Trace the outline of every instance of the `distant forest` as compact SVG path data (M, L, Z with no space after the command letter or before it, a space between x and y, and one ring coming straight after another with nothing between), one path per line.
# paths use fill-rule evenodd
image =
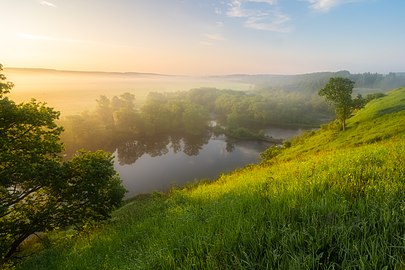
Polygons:
M293 75L229 75L228 78L232 78L237 80L255 85L255 89L281 89L290 91L309 92L317 91L325 85L331 77L340 77L347 78L355 82L355 89L358 92L371 93L377 91L384 91L400 87L405 85L405 72L391 72L387 74L373 73L368 72L360 74L353 74L348 71L340 71L336 72L322 72L305 74Z

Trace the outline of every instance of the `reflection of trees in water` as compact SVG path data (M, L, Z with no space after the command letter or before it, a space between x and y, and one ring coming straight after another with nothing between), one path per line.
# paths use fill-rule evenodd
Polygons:
M77 144L71 143L66 145L65 154L66 158L70 158L73 156L77 149L84 148L88 150L96 150L100 149L105 151L112 152L117 151L118 160L121 165L134 163L145 154L147 154L152 157L156 157L166 154L171 150L175 153L182 152L189 156L193 156L198 155L203 146L208 144L213 132L207 130L198 135L192 134L182 134L178 133L172 134L162 134L150 136L137 136L128 134L124 136L115 135L109 136L110 139L95 135L90 138L86 138Z
M227 152L231 152L235 149L235 145L228 141L227 140L226 146L226 150Z
M203 146L208 143L211 136L211 132L206 132L199 135L191 135L183 137L183 152L189 156L198 155Z
M178 135L173 135L171 136L170 137L171 143L170 148L174 151L172 152L177 153L181 151L182 151L182 136Z
M144 154L145 150L145 145L143 142L136 140L132 140L134 141L128 141L121 143L123 144L118 145L117 150L119 162L121 165L134 163L138 158Z
M152 157L160 156L168 153L170 148L175 154L181 151L190 156L198 155L203 146L207 145L212 134L208 131L198 135L164 135L140 138L134 140L128 140L117 143L117 148L118 160L121 165L134 163L146 153Z

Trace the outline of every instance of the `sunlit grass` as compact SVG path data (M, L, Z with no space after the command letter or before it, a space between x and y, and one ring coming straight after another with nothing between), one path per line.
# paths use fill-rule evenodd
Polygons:
M112 221L101 229L80 237L76 241L47 251L26 265L26 269L76 269L175 269L224 269L291 268L312 269L322 265L344 269L364 265L364 269L381 269L385 266L399 266L404 247L405 185L403 178L405 174L405 142L394 142L386 144L367 146L331 154L308 157L308 161L295 161L277 164L271 167L255 167L222 177L218 183L199 185L194 188L174 191L168 196L158 194L149 198L134 201L116 212ZM49 261L49 255L54 259Z
M374 100L369 103L361 110L355 113L354 116L347 121L347 128L345 132L340 132L339 128L339 124L332 123L321 128L323 132L318 132L310 131L300 137L292 140L294 147L286 150L283 156L284 159L299 158L313 152L326 151L333 151L337 149L355 147L360 145L369 144L391 138L395 138L399 140L405 139L404 130L404 125L402 120L405 116L405 109L404 105L405 99L405 87L391 91L387 97Z
M26 261L18 269L399 269L405 267L405 170L404 110L397 108L389 113L371 116L384 108L395 108L395 101L377 101L368 106L349 122L347 131L341 132L331 129L324 129L299 141L269 163L250 166L219 177L214 183L205 182L174 190L167 194L156 193L136 198L115 212L109 222L69 240L60 235L50 235L50 247ZM404 97L405 89L394 97L397 101Z

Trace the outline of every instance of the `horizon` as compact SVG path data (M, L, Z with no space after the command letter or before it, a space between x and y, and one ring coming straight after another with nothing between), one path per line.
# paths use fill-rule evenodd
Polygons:
M405 2L398 0L388 1L378 0L296 0L292 1L260 0L189 1L175 0L131 1L127 0L111 1L105 0L73 1L47 0L23 0L19 1L3 1L0 5L3 15L3 22L6 26L0 38L4 55L0 55L0 61L6 67L37 68L64 70L110 72L132 72L181 75L188 76L210 76L230 74L302 74L348 70L352 73L384 73L405 71L405 52L402 47L405 42L405 36L400 34L405 26L405 20L402 13L405 8Z
M327 73L331 73L348 72L353 75L360 74L367 74L365 73L376 74L387 75L391 73L404 75L405 71L390 71L386 73L372 72L368 71L362 72L353 72L349 70L323 71L316 71L304 73L293 73L289 74L285 73L226 73L222 74L202 75L175 74L157 73L137 71L114 71L92 70L69 70L48 68L38 67L7 67L3 66L4 71L11 70L31 71L33 72L40 71L47 72L86 73L94 73L124 75L145 75L156 76L179 77L202 77L200 78L209 77L216 77L239 76L297 76L315 74Z

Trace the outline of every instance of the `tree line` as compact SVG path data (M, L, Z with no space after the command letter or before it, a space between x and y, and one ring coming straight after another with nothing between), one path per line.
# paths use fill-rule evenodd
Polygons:
M145 103L139 109L135 104L135 95L128 93L110 98L103 96L96 100L97 105L95 111L86 111L79 115L68 116L60 122L66 129L65 133L62 135L62 139L70 152L82 148L91 149L95 150L100 148L114 152L117 148L123 152L127 151L138 152L135 156L139 157L144 153L149 153L153 156L154 151L164 151L163 147L153 147L158 142L169 140L174 144L183 138L202 137L206 137L209 123L209 114L202 106L179 99L173 97L167 94L155 93L150 93Z
M179 139L206 136L208 132L212 132L238 138L256 138L265 136L262 130L267 128L271 125L315 126L332 117L332 111L324 101L317 94L309 95L284 91L246 91L224 90L213 88L199 88L181 92L150 93L142 105L137 105L134 94L126 93L111 98L103 96L96 100L96 108L92 111L86 111L79 115L66 116L61 123L65 128L62 138L68 149L99 149L101 145L106 150L115 151L118 145L134 141L149 141L166 136Z
M365 92L361 94L369 93L375 91L383 91L399 87L405 85L405 73L397 73L391 72L387 74L373 73L368 72L357 74L353 74L348 71L342 70L344 71L332 72L322 72L294 75L251 75L237 76L233 79L255 85L255 89L281 89L289 91L296 91L308 93L314 93L321 89L324 85L328 83L329 79L333 77L340 77L348 79L355 83L356 91L360 91Z

